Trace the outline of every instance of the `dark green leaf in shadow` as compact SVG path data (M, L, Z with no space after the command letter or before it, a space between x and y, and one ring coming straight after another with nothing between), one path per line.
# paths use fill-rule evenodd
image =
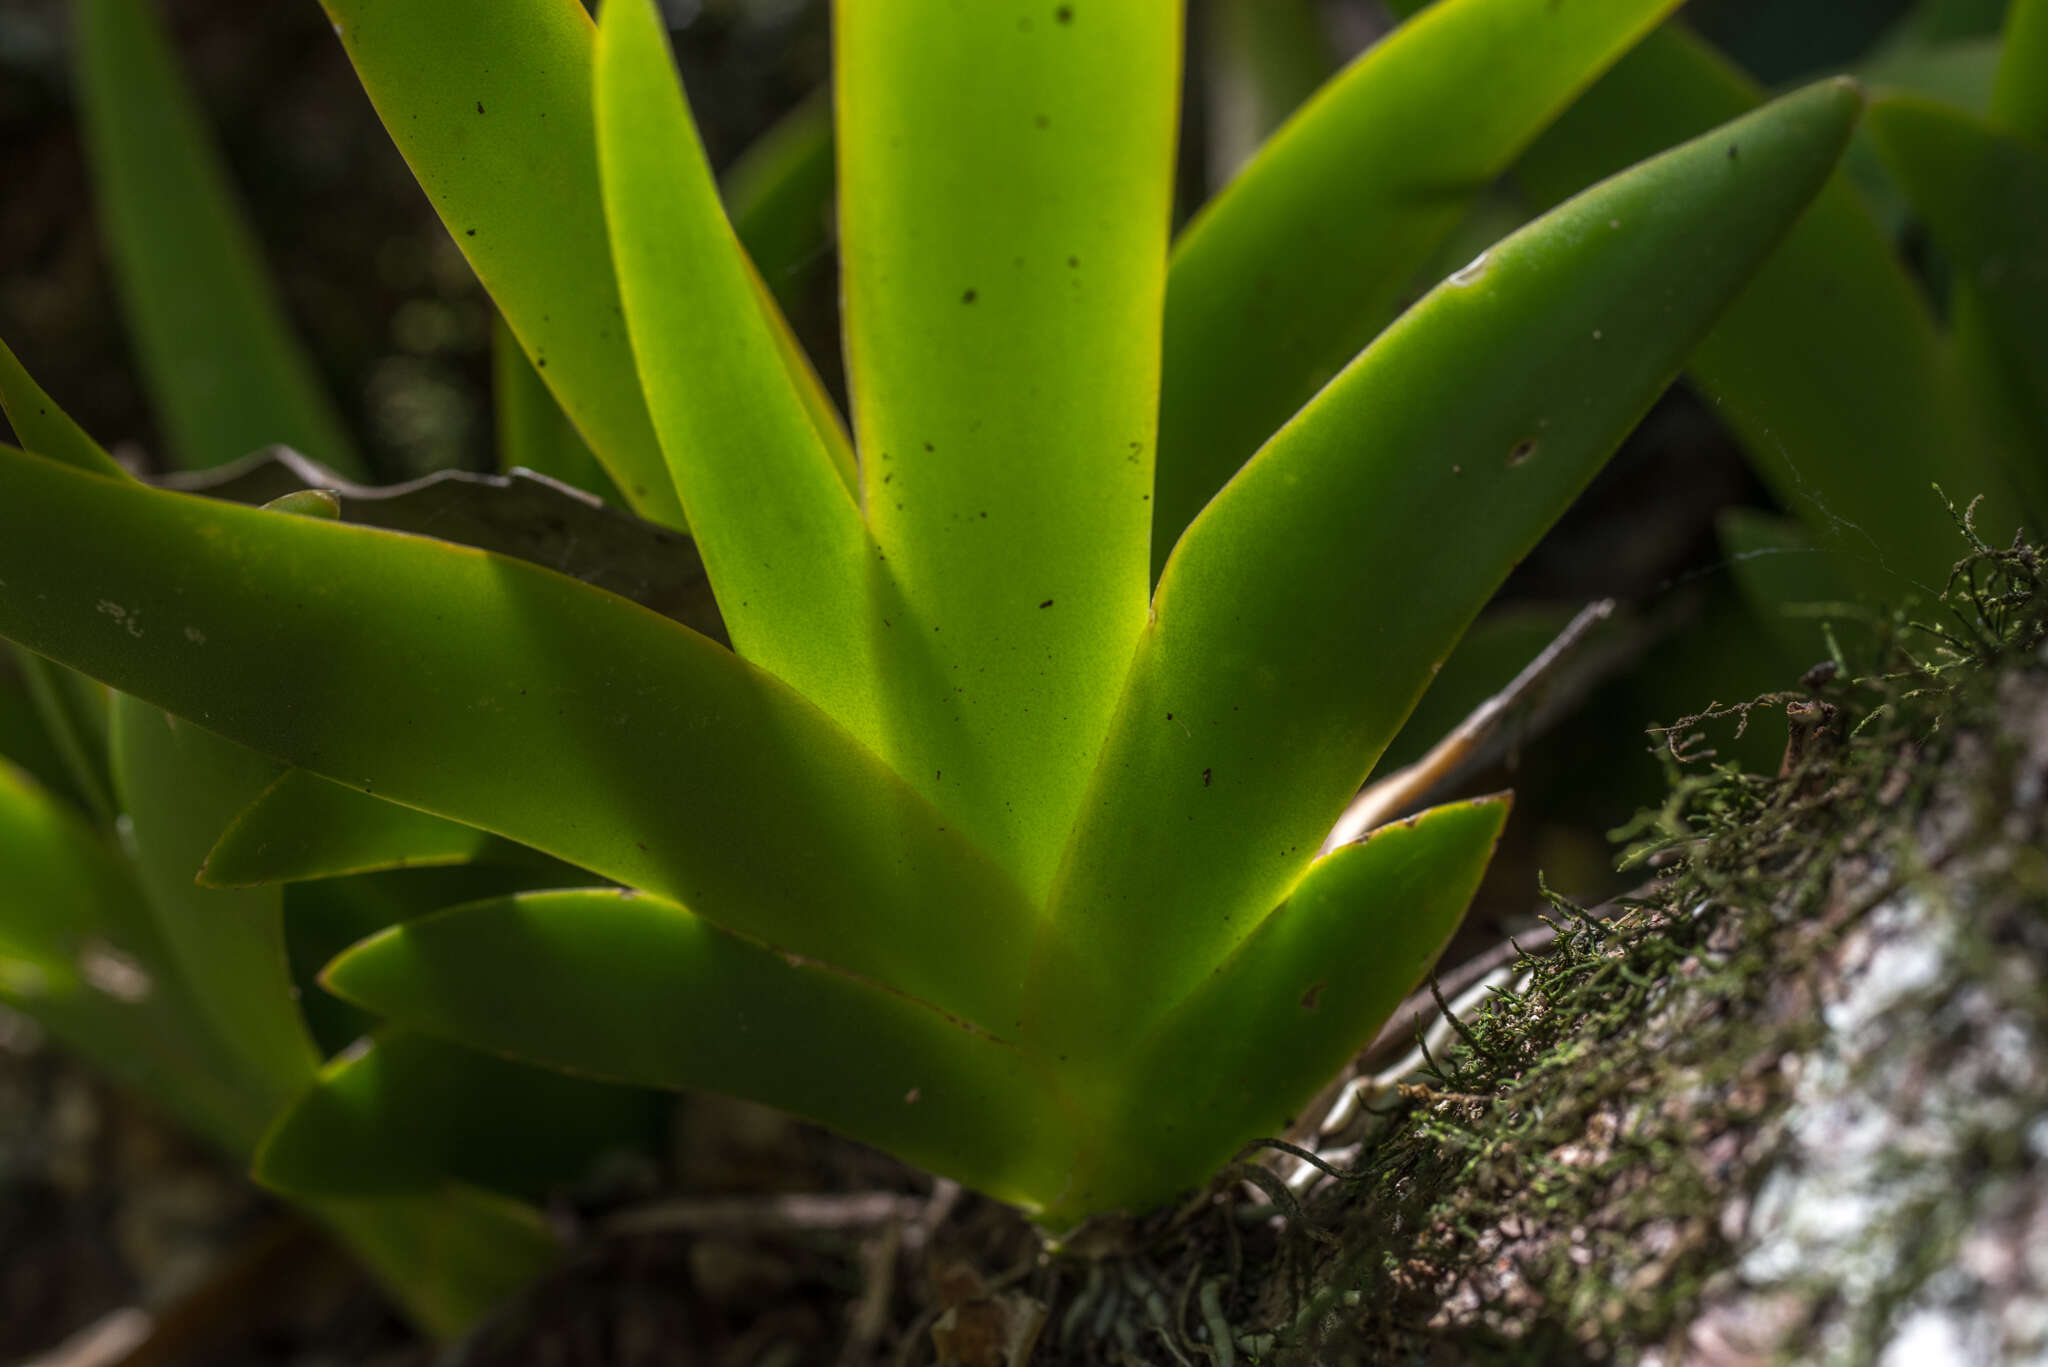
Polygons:
M293 978L308 1027L323 1057L337 1053L378 1028L379 1019L330 993L318 980L319 971L351 945L395 924L471 901L549 888L590 886L589 872L554 862L548 867L476 864L390 870L288 885L283 889L286 938Z
M2036 495L2036 517L2048 517L2048 325L2048 163L2048 147L1998 130L1985 121L1917 97L1899 96L1876 101L1870 113L1870 131L1941 250L1951 260L1995 351L1998 379L2021 413L2030 441L2016 459L2013 476ZM1984 491L1943 479L1944 488L1964 501ZM1984 529L1995 537L2000 527L1993 522Z
M115 694L112 743L116 787L128 822L126 839L162 938L204 1017L236 1057L239 1071L272 1112L297 1094L318 1064L292 992L277 892L273 889L225 891L198 887L194 878L222 826L277 776L278 763L126 694Z
M493 406L499 471L508 475L519 469L531 470L591 494L615 507L628 507L613 482L565 414L508 327L499 317L493 325Z
M1392 319L1413 273L1485 190L1572 97L1676 5L1670 0L1560 6L1547 0L1450 0L1376 44L1324 87L1197 217L1176 242L1168 287L1157 499L1151 554L1156 576L1185 527L1253 452Z
M2048 0L2011 0L2002 30L2001 53L1989 110L1992 120L2003 129L2030 140L2037 145L2048 144Z
M322 1197L303 1204L362 1258L378 1283L415 1324L437 1339L452 1341L561 1261L562 1245L542 1212L522 1201L452 1181L427 1189L359 1197Z
M1059 1111L1045 1084L1018 1051L899 995L730 936L662 899L613 890L535 893L458 908L397 927L345 953L324 975L332 989L401 1025L509 1057L638 1086L714 1091L766 1102L955 1176L983 1191L1027 1204L1047 1189L1047 1172L1018 1164L1048 1162L1045 1128Z
M1984 527L1995 537L2009 536L2022 507L1960 391L1932 313L1914 280L1853 188L1837 176L1686 362L1690 378L1710 397L1777 499L1810 526L1823 543L1864 565L1865 585L1893 596L1909 583L1938 589L1951 560L1928 484L1987 494ZM1580 99L1517 165L1518 177L1540 202L1552 202L1658 149L1753 107L1762 96L1757 86L1684 30L1669 25L1653 34Z
M236 201L228 176L159 27L155 6L130 0L82 0L72 8L84 122L97 206L145 382L164 427L172 462L189 469L211 466L278 442L293 445L338 470L360 474L361 462L264 269L258 244Z
M81 796L87 811L103 825L111 825L116 814L110 777L108 724L109 691L97 682L17 647L8 648L41 724L41 731L62 761L70 787Z
M76 815L9 765L0 761L0 1001L32 1017L106 1075L142 1094L233 1158L248 1153L271 1116L258 1090L242 1087L230 1051L207 1029L126 868Z
M734 230L771 293L783 309L788 311L833 258L835 168L830 99L821 92L805 100L754 142L727 171L722 180L724 202Z
M80 812L94 812L96 804L74 785L71 765L46 728L38 702L32 697L27 672L40 659L9 645L0 649L0 758L13 763L44 789L72 803Z
M483 1054L409 1031L392 1029L362 1041L325 1066L314 1083L280 1116L257 1152L252 1173L263 1185L295 1197L360 1195L429 1186L449 1176L495 1190L540 1198L549 1190L587 1175L594 1161L608 1153L646 1149L655 1139L668 1102L660 1093L592 1081Z
M95 473L126 478L126 472L50 398L28 373L5 343L0 341L0 405L21 446L32 453Z
M521 847L480 830L377 798L296 767L284 771L226 825L197 875L205 886L224 888L321 879L388 869L489 861L530 862L537 857Z

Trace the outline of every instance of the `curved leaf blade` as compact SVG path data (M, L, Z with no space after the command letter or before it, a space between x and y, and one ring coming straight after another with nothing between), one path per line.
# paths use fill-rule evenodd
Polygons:
M1169 0L928 6L841 0L834 17L846 353L868 519L905 601L887 636L891 761L1035 891L1043 887L1114 703L1114 686L1144 620L1161 321L1177 102L1181 7Z
M155 409L162 417L171 461L184 468L207 468L274 443L287 443L345 474L361 474L365 467L263 267L261 249L241 210L193 95L180 74L151 6L128 0L84 0L74 8L82 111L95 193L129 327Z
M1063 1197L1077 1214L1108 1206L1142 1211L1197 1185L1251 1139L1283 1133L1306 1103L1367 1042L1432 966L1469 905L1509 812L1509 798L1498 795L1438 807L1383 828L1320 859L1236 951L1161 1021L1139 1048L1141 1086L1126 1089L1121 1112L1090 1150Z
M1560 109L1677 5L1677 0L1617 0L1562 6L1547 0L1447 0L1377 43L1325 86L1198 215L1175 244L1168 286L1159 460L1152 554L1155 577L1189 523L1257 448L1390 321L1415 269Z
M298 768L288 768L232 819L206 856L197 878L204 887L229 888L321 879L375 871L533 857L530 853L483 831L374 797Z
M1837 81L1810 88L1614 178L1515 234L1410 310L1260 452L1191 526L1170 562L1054 897L1052 924L1064 943L1036 964L1029 1029L1074 1041L1116 1037L1128 1022L1147 1022L1252 929L1254 918L1284 896L1468 622L1675 375L1689 350L1818 189L1843 148L1861 100L1853 85ZM1149 964L1147 983L1108 982L1100 965Z
M576 430L500 315L493 324L493 407L499 472L506 473L524 467L591 494L615 506L628 506L581 434Z
M235 1056L246 1085L258 1091L267 1114L288 1102L312 1076L318 1060L296 1004L285 945L280 900L275 889L224 891L198 887L194 877L222 826L276 775L277 763L125 694L115 694L112 715L112 749L116 787L130 823L131 851L159 932L204 1018Z
M1710 398L1777 499L1811 527L1823 544L1866 566L1868 582L1895 595L1901 581L1939 588L1951 560L1944 539L1927 533L1943 516L1929 483L1986 494L1986 533L2008 536L2022 509L1983 427L1956 387L1949 356L1926 300L1854 188L1837 175L1692 355L1687 374ZM1762 92L1707 45L1673 25L1656 31L1579 100L1517 165L1518 178L1543 202L1555 201L1659 148L1755 107Z
M176 495L0 451L0 503L31 512L18 533L0 539L0 633L277 759L533 847L613 879L679 900L723 926L869 976L1000 1031L1013 1023L1030 912L1013 883L884 765L783 684L663 616L525 562L427 539ZM118 622L96 606L121 606Z
M790 370L769 301L730 226L673 69L664 29L651 0L606 0L594 52L598 151L613 253L635 356L663 450L737 652L790 684L863 738L875 730L867 657L874 637L866 577L873 556L861 514Z
M609 1151L647 1147L655 1137L659 1115L656 1095L519 1064L409 1031L391 1029L358 1044L330 1063L268 1131L252 1163L252 1174L261 1184L294 1197L344 1196L432 1187L446 1177L535 1198L586 1173L594 1159Z
M669 901L612 890L532 893L456 908L391 929L343 954L323 977L337 993L406 1027L482 1050L591 1077L650 1087L715 1091L777 1106L956 1177L986 1192L1029 1205L1044 1188L1045 1129L1059 1110L1019 1051L901 996L727 935Z
M68 780L91 814L110 825L116 816L109 773L108 738L109 693L100 684L17 647L11 651L45 734L64 764Z
M561 1260L562 1246L544 1214L527 1203L459 1183L448 1182L427 1190L377 1194L361 1198L327 1197L304 1201L308 1209L362 1257L380 1286L417 1326L443 1342L462 1335Z
M34 454L98 474L127 478L127 473L51 399L22 366L10 348L0 340L0 406L22 447Z
M736 234L778 305L788 311L831 257L833 249L835 155L830 100L821 94L806 99L749 146L724 174L722 187L726 208Z
M1942 251L1955 265L1994 350L2001 379L2023 413L2032 438L2024 472L2048 499L2048 454L2048 339L2042 324L2048 316L2048 147L1999 130L1988 122L1924 99L1894 96L1873 103L1869 121L1873 137ZM1965 498L1981 491L1956 489ZM2048 517L2048 501L2036 514Z
M2002 128L2040 144L2048 142L2048 0L2011 0L2002 29L2000 58L1993 86L1990 112L1993 120Z
M229 1155L246 1154L269 1118L260 1097L241 1086L230 1054L205 1026L126 869L76 816L5 762L0 762L0 1001L37 1020L99 1070L151 1099Z
M581 6L557 0L321 0L371 101L450 232L527 352L636 513L676 528L684 518L642 397L623 321L603 215L591 99L592 22Z

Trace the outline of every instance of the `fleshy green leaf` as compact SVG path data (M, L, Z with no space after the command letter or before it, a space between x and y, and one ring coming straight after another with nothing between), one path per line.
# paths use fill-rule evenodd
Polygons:
M1114 704L1114 686L1144 620L1161 321L1179 74L1180 6L1170 0L929 6L842 0L836 9L835 64L846 351L868 519L905 602L884 610L891 762L1035 892L1043 888Z
M2040 144L2048 142L2048 0L2011 0L2002 32L2001 55L1989 111L1994 122L2004 129Z
M1012 883L872 755L785 686L687 629L622 599L517 560L414 536L272 513L109 480L0 450L0 505L34 512L0 544L0 633L261 752L396 801L505 836L632 886L675 898L723 926L878 979L998 1030L1013 1023L1029 912Z
M819 93L796 107L747 148L723 176L723 196L734 230L773 297L788 310L832 257L834 152L830 100Z
M1119 1118L1090 1150L1064 1197L1077 1214L1108 1206L1143 1210L1197 1184L1252 1138L1284 1132L1305 1104L1368 1040L1428 971L1466 911L1509 811L1505 794L1436 808L1380 829L1318 861L1238 949L1152 1031L1139 1050L1141 1086L1125 1088ZM1058 1226L1057 1210L1042 1218Z
M499 471L527 468L592 494L618 507L627 505L585 441L568 418L501 317L493 326L493 398Z
M1861 101L1850 83L1814 86L1614 178L1512 236L1419 302L1269 443L1192 525L1168 565L1051 909L1072 957L1050 951L1037 963L1029 1029L1061 1039L1114 1037L1127 1022L1151 1020L1284 896L1468 622L1676 374L1687 352L1798 215L1839 156ZM1124 965L1146 964L1145 981L1132 983Z
M1562 6L1547 0L1447 0L1368 50L1303 108L1184 232L1174 250L1168 295L1153 566L1162 566L1185 527L1259 446L1388 322L1415 269L1538 132L1583 87L1677 5L1675 0L1609 0Z
M230 821L206 857L198 879L207 886L223 888L334 877L370 871L532 857L518 847L485 832L371 796L294 767L283 772Z
M1953 262L1996 352L1994 363L2028 424L2032 439L2016 478L2031 477L2032 486L2042 489L2040 515L2048 516L2048 390L2048 210L2048 147L1998 130L1985 121L1916 97L1891 97L1872 105L1871 133L1944 254ZM1944 481L1944 487L1965 498L1982 491Z
M204 1026L126 870L79 818L5 762L0 762L0 1001L34 1018L103 1072L142 1093L230 1155L246 1154L269 1118L259 1098L238 1085L230 1055Z
M331 1197L305 1201L306 1207L360 1255L384 1291L426 1332L444 1341L462 1335L561 1260L562 1247L543 1213L526 1203L453 1181L431 1189L354 1198Z
M1204 58L1203 87L1206 93L1204 137L1211 188L1225 184L1256 152L1262 143L1324 83L1336 63L1319 7L1311 0L1219 0L1205 7L1206 22L1199 50Z
M648 607L722 642L725 632L693 545L686 535L591 501L589 495L532 472L502 475L443 470L395 486L357 486L285 448L275 448L214 471L166 477L154 482L163 487L267 508L289 492L310 487L339 494L343 521L432 537L530 561Z
M151 5L132 0L83 0L73 8L84 121L96 199L144 379L164 428L172 461L188 469L211 466L274 443L289 444L343 473L360 474L362 463L287 317L197 106L174 62Z
M736 651L793 686L863 739L876 733L869 658L874 642L872 595L867 580L874 554L853 494L803 399L804 385L792 371L767 299L729 224L680 90L653 0L607 0L596 45L597 135L612 247L639 371L664 451Z
M317 1080L273 1125L254 1160L253 1176L272 1189L297 1197L366 1194L432 1186L448 1175L489 1188L537 1197L586 1173L594 1159L610 1151L646 1147L654 1137L659 1115L656 1095L519 1064L400 1029L365 1040L323 1068Z
M1837 176L1688 360L1688 376L1710 397L1772 492L1829 546L1864 564L1867 579L1895 593L1903 581L1939 586L1951 560L1929 483L1986 495L1984 528L2008 536L2021 510L1992 449L1958 394L1936 323L1919 289L1853 188ZM1650 36L1565 114L1517 166L1521 182L1543 201L1559 199L1673 141L1748 110L1761 97L1757 87L1696 38L1669 25Z
M12 761L34 781L84 812L96 807L74 784L71 765L47 732L40 709L31 694L26 672L41 660L13 646L0 647L0 760Z
M116 787L130 824L129 844L163 940L205 1018L235 1056L246 1085L256 1090L267 1113L286 1103L309 1079L318 1061L297 1010L286 955L278 893L273 889L225 891L200 888L194 878L221 826L276 776L277 763L125 694L115 694L112 736Z
M1031 1204L1047 1176L1018 1169L1019 1154L1045 1145L1037 1128L1056 1107L1017 1050L888 991L726 935L673 903L622 891L566 891L530 894L458 908L394 928L347 952L324 975L332 990L410 1028L522 1060L640 1086L716 1091L778 1106L957 1177L987 1192Z
M529 854L527 864L463 864L385 870L287 885L283 888L286 938L293 978L307 1026L323 1055L334 1055L377 1031L383 1022L332 994L318 980L319 971L348 947L394 924L481 899L550 888L590 886L589 872Z
M22 447L38 455L96 473L126 478L124 470L49 397L28 373L5 343L0 341L0 406Z
M682 514L639 388L613 273L602 205L591 101L592 22L580 5L554 0L321 0L366 91L450 233L546 380L636 513L671 526L682 526Z
M63 761L71 787L83 798L88 812L108 824L116 815L109 776L108 735L108 691L98 683L24 650L9 648L42 724L42 729Z

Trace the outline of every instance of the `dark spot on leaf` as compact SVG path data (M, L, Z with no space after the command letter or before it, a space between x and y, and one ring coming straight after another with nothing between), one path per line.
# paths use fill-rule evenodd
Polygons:
M1728 159L1732 161L1739 159L1739 145L1731 143L1728 148L1727 154Z
M547 362L546 358L542 357L537 357L535 363L537 368L542 369L546 368Z
M1319 999L1326 985L1322 983L1317 983L1308 989L1303 995L1300 1003L1303 1010L1312 1011L1318 1009Z
M1062 4L1055 11L1055 20L1061 24L1070 24L1073 18L1073 6Z
M1069 268L1078 268L1078 257L1070 255L1067 259L1067 264Z
M926 452L930 452L934 451L934 447L932 443L928 442L923 443L923 448Z
M1041 130L1045 129L1049 127L1049 116L1042 114L1034 116L1034 126Z
M965 291L962 296L962 300L963 304L973 304L977 299L978 295L975 289L970 288Z
M1211 786L1212 778L1212 769L1206 768L1202 772L1202 776L1203 786L1206 788Z
M1537 441L1533 438L1524 438L1516 443L1510 450L1507 457L1507 461L1510 466L1516 466L1522 464L1534 454L1537 448Z
M476 104L476 112L481 115L485 113L485 108L482 102L479 100Z
M475 228L466 229L466 235L472 237L477 236L477 231Z
M1049 598L1038 605L1040 609L1046 609L1054 605L1054 600Z

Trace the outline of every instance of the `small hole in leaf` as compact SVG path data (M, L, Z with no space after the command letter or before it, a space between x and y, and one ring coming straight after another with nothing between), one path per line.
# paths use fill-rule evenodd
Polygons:
M1510 450L1507 457L1507 463L1511 466L1517 466L1525 462L1536 452L1538 444L1534 438L1524 438L1516 443Z

